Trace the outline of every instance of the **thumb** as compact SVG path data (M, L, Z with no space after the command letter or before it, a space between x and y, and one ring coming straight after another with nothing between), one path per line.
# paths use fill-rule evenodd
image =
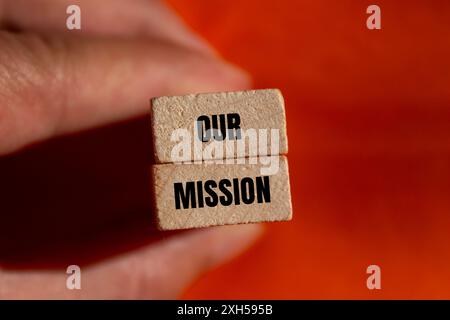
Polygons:
M120 256L86 268L82 267L81 280L81 290L67 290L66 285L66 275L64 270L48 272L0 272L0 299L21 299L25 298L44 299L78 298L86 299L160 299L175 298L197 277L208 270L234 257L250 246L262 233L261 225L250 224L246 225L216 227L179 233L148 247Z

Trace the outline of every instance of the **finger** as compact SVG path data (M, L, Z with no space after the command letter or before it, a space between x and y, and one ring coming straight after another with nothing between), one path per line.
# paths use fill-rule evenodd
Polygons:
M262 230L260 225L239 225L213 228L191 231L168 238L160 243L144 249L121 256L91 267L81 267L81 290L67 290L66 285L66 277L65 270L49 272L16 272L6 271L0 272L0 299L59 299L63 298L104 299L124 298L129 299L161 299L177 297L187 285L204 272L234 257L250 246L261 234Z
M54 136L135 116L149 112L149 98L156 96L197 92L241 89L248 86L248 77L235 68L209 55L201 55L197 52L168 42L107 39L103 38L69 37L62 38L0 32L0 104L0 155L16 150L28 144Z
M139 35L169 39L177 43L204 51L212 51L208 45L186 27L181 21L165 4L158 0L38 0L0 0L0 12L2 11L0 26L9 27L14 29L43 32L68 32L66 25L66 20L69 16L66 12L68 5L78 5L81 10L81 34L111 35L120 36L139 36Z

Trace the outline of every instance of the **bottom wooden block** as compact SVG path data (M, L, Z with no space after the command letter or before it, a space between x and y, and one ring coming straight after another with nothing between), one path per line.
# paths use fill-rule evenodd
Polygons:
M246 164L162 164L153 166L155 204L158 226L162 230L185 229L218 225L288 220L292 219L292 211L287 158L283 156L277 157L279 165L276 173L269 175L262 175L261 168L267 167L267 162L260 161L256 164L249 164L250 159L246 159Z

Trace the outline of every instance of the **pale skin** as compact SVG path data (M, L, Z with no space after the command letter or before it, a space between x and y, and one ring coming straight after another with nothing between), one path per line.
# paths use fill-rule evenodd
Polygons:
M249 80L245 73L225 62L203 41L182 24L174 13L159 1L143 0L84 0L80 1L50 0L0 0L0 157L20 153L32 144L38 144L54 138L132 118L148 112L149 97L187 93L244 89L249 87ZM176 298L201 274L241 253L261 235L261 227L257 225L241 225L189 231L169 236L138 249L106 258L82 268L82 290L67 290L65 269L16 270L0 266L0 299L30 298L45 299L86 298ZM82 31L68 31L66 27L66 6L77 3L82 9Z

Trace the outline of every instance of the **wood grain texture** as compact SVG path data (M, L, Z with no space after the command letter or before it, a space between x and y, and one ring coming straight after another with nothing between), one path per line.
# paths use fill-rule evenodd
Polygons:
M270 129L279 129L279 151L271 152L270 139L267 140L268 154L261 154L258 147L257 155L245 150L244 157L251 156L286 154L288 150L287 143L285 110L283 97L279 89L265 89L234 92L205 93L180 96L160 97L151 99L151 120L155 157L156 163L167 163L174 162L171 157L171 151L178 141L171 141L173 130L185 128L194 136L195 121L202 115L216 115L239 114L240 120L240 126L244 131L250 129L267 129L270 133ZM202 142L203 147L207 146L210 142ZM213 159L207 156L202 159ZM195 157L192 155L191 160Z
M182 183L185 187L187 182L199 182L204 183L209 180L213 180L218 184L223 179L231 181L236 178L240 181L245 177L253 179L261 176L260 172L261 164L216 164L212 165L204 164L157 164L152 167L154 179L155 204L158 223L158 227L162 230L170 230L203 227L219 225L258 222L291 220L292 216L292 209L287 158L283 156L277 156L279 163L279 169L277 173L267 177L270 190L270 201L258 203L256 194L253 204L244 204L241 198L240 204L233 203L227 206L221 205L220 201L216 206L210 207L205 203L203 207L199 209L199 202L196 203L196 208L192 208L192 201L189 208L176 209L174 183ZM215 188L218 197L225 195L218 188ZM203 197L208 197L208 194L204 192ZM197 188L195 196L199 194ZM233 191L233 186L228 189Z

